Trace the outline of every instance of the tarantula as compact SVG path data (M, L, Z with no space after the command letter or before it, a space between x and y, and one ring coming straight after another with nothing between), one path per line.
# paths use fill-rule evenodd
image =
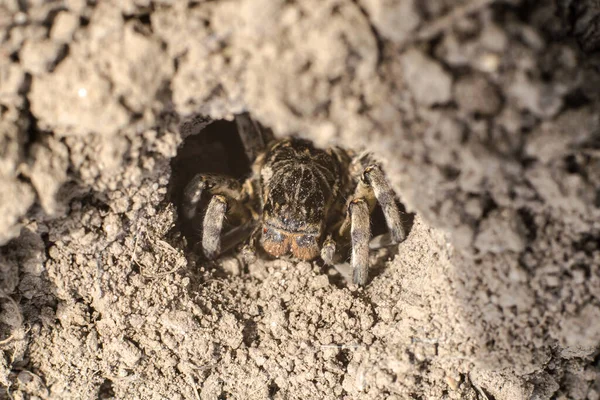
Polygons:
M320 256L326 264L334 265L340 257L340 253L350 245L354 284L363 285L367 283L369 264L369 249L396 244L404 240L405 234L395 196L380 167L367 152L359 154L337 147L324 150L317 148L309 141L296 138L269 141L263 129L246 114L236 116L237 127L248 157L253 161L252 174L243 184L231 177L214 174L200 174L195 176L185 188L183 198L183 213L186 218L191 219L203 212L201 250L208 259L214 259L223 252L247 239L244 251L250 255L255 254L257 241L267 253L277 257L289 255L302 260L311 260ZM389 233L371 240L370 216L377 202L381 205Z

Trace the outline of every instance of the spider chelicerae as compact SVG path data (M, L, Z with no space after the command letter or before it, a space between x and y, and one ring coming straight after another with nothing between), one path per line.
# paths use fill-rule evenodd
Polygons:
M271 135L246 114L236 115L235 121L247 155L252 163L252 175L243 183L232 177L218 174L197 174L186 186L183 196L183 214L189 221L201 216L202 226L200 245L202 253L209 259L214 259L224 252L245 241L244 252L251 260L256 253L257 244L272 256L279 257L289 255L300 260L311 260L320 257L326 264L335 265L350 251L354 284L365 285L368 278L370 249L393 245L402 241L406 236L396 202L396 197L377 162L366 152L358 153L338 147L323 149L316 148L310 141L296 138L273 140ZM377 203L381 206L388 230L386 234L371 239L371 215Z

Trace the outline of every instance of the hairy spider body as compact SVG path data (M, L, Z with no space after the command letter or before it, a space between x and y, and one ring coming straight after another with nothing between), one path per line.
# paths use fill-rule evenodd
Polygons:
M348 160L341 151L316 149L309 141L297 139L289 139L274 143L265 154L264 160L259 158L257 165L260 170L260 182L263 214L261 244L266 251L276 257L291 253L297 259L308 260L316 258L320 253L323 233L334 214L339 214L339 200L347 181L341 171L347 170Z
M187 186L184 192L184 215L191 220L200 208L204 213L202 225L202 251L207 258L212 259L250 236L246 249L254 254L256 240L268 254L277 257L289 255L300 260L312 260L319 256L328 264L334 264L343 248L349 242L355 283L364 286L368 277L369 244L371 239L370 216L377 202L381 205L389 231L385 239L379 238L378 243L395 244L404 239L405 235L394 195L381 170L368 153L359 154L337 147L318 149L310 141L294 138L268 141L256 123L246 115L236 116L238 128L249 158L254 161L252 176L242 185L233 178L220 175L205 174L197 175ZM227 231L226 223L234 227Z

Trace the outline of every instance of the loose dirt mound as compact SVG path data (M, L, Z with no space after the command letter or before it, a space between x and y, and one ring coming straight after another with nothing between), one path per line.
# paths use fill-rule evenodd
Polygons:
M307 0L300 2L266 0L196 1L11 1L0 3L0 252L0 398L286 399L297 398L599 399L600 281L600 12L594 0L542 2L511 0ZM243 175L236 135L224 121L245 110L280 137L292 134L308 137L320 146L366 147L376 154L407 210L408 238L397 249L373 253L372 281L363 290L348 284L341 273L314 263L264 259L245 267L234 253L214 263L203 262L187 249L177 218L178 194L190 171L224 170Z

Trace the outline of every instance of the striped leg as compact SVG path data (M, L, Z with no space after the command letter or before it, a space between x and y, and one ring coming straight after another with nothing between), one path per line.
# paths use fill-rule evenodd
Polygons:
M349 206L348 210L351 220L351 240L352 246L351 259L353 270L353 282L358 285L365 285L368 279L369 263L369 254L370 226L370 213L368 205L364 199L360 198L352 201Z
M372 164L366 168L363 175L365 182L371 186L379 204L381 205L388 229L390 233L391 237L390 245L396 244L404 240L406 235L400 216L400 212L396 204L395 195L381 169L378 165Z
M203 220L202 249L205 256L209 259L215 259L221 252L221 237L223 225L228 206L225 196L219 195L215 195L211 199Z
M184 190L183 215L190 220L195 218L201 208L205 208L202 220L202 252L209 259L213 259L236 244L236 240L242 241L247 230L243 227L248 221L248 211L240 201L241 197L241 185L235 179L220 175L212 174L201 174L195 176ZM224 225L226 221L235 227L223 237ZM221 245L224 238L224 247Z
M263 127L253 119L252 119L248 113L243 113L235 116L235 120L238 132L244 146L245 151L250 162L253 163L260 153L264 151L267 145L273 138L272 133L267 129Z
M368 164L359 177L356 189L353 198L349 204L347 216L339 231L341 236L350 229L351 245L351 259L353 270L353 282L358 285L365 285L368 279L369 265L369 248L379 248L396 244L405 239L406 234L400 218L400 212L396 204L395 195L379 166L375 164ZM385 218L389 233L376 237L371 241L370 216L377 202L381 205ZM362 155L356 161L357 165L364 165L366 157Z

